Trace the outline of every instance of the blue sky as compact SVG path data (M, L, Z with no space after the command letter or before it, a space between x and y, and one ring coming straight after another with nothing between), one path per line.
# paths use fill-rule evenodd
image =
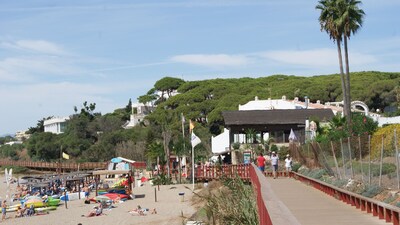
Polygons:
M317 1L303 0L266 0L262 1L240 0L133 1L72 0L66 1L43 0L27 1L0 1L0 91L1 101L0 134L13 133L36 125L37 120L49 116L67 116L72 114L74 105L80 107L84 101L95 102L98 110L104 114L125 106L130 98L135 102L138 96L145 94L156 81L165 76L179 77L185 80L199 80L217 78L259 77L280 74L307 76L338 73L336 45L320 29L318 19L319 12L315 8ZM377 71L400 72L400 45L399 16L400 0L364 0L362 7L366 13L364 26L349 42L351 71Z

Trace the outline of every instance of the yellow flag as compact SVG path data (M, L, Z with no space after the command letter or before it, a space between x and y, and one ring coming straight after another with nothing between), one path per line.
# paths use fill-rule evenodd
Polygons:
M189 130L191 133L194 128L195 127L193 122L194 121L190 120L189 126Z
M63 152L62 155L62 156L64 159L68 159L71 157L69 155Z

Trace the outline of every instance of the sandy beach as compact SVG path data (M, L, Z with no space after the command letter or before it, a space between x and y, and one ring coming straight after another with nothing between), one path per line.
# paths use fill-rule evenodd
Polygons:
M115 205L117 207L110 210L104 210L104 215L93 217L82 217L82 215L87 215L96 204L84 204L84 200L69 201L66 208L64 204L60 205L55 211L50 211L49 214L22 218L14 218L15 212L7 213L7 220L0 222L3 224L11 224L18 225L29 224L52 225L57 224L76 225L81 222L84 225L117 224L121 225L140 224L160 225L165 224L184 224L185 219L195 213L195 209L192 205L190 200L193 194L190 189L192 185L169 185L161 186L159 191L156 186L151 186L147 181L140 187L135 187L134 192L137 197L133 200L129 200ZM139 205L143 208L156 209L157 214L152 214L148 213L144 216L130 214L128 211L137 207ZM4 176L1 176L0 197L4 200L6 193L6 184L4 181ZM180 192L184 192L184 201L181 202ZM12 184L12 190L15 190L16 184ZM157 194L157 202L155 202L155 189ZM94 197L94 192L92 192L90 197Z

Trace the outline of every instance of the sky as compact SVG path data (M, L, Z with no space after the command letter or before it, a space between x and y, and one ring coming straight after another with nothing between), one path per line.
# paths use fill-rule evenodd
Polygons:
M57 0L16 0L12 1L0 1L0 134L11 134L35 126L38 120L51 116L68 116L74 113L73 106L81 107L84 101L96 103L96 111L104 114L126 106L130 98L134 102L152 88L156 81L166 76L181 78L187 81L220 78L263 77L278 74L308 76L338 73L339 69L336 46L325 32L321 32L318 20L319 11L315 9L318 1L308 0L197 0L168 1L164 0L84 0ZM362 29L349 41L350 71L369 71L400 72L400 13L400 0L364 0L361 7L366 13Z

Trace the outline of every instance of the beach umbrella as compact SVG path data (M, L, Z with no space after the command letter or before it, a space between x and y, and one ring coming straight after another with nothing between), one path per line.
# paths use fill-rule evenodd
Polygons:
M111 160L112 163L118 163L123 161L119 158L114 158L112 159Z

